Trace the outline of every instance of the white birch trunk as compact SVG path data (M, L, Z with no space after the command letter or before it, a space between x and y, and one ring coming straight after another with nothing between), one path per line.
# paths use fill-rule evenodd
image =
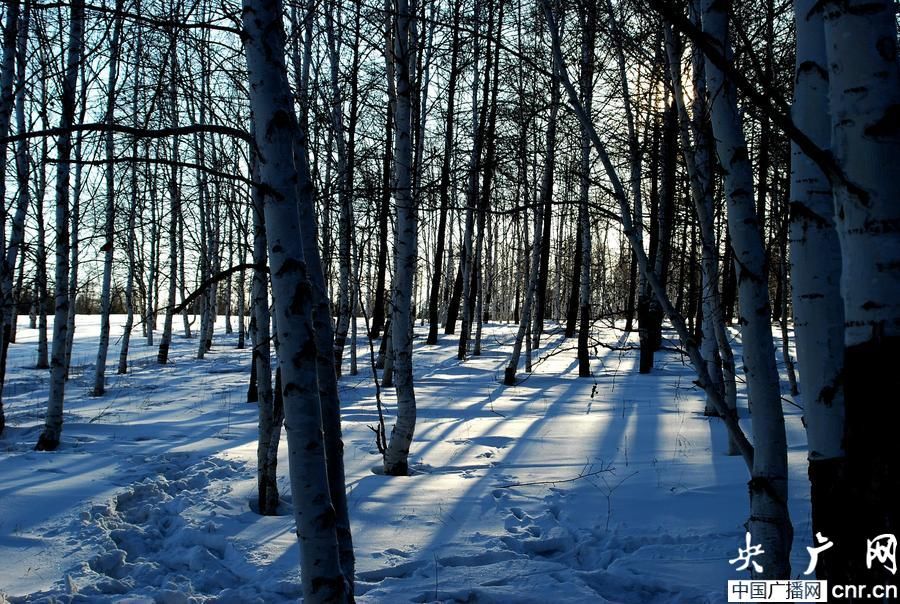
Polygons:
M47 267L46 230L44 216L44 199L47 187L47 180L46 161L48 157L48 143L46 138L42 138L40 145L40 160L36 169L35 220L37 224L37 232L35 248L35 294L37 301L37 316L38 337L36 369L49 369L47 303L48 299L47 282ZM39 111L41 119L41 127L47 130L50 126L46 107L48 103L46 76L41 76L41 107ZM47 74L47 63L45 57L41 54L41 74Z
M541 232L540 244L543 248L543 231L549 223L552 212L550 203L553 197L553 190L558 117L560 102L560 83L557 65L551 69L551 87L550 110L545 139L545 152L543 170L539 197L536 204L542 208L535 211L541 213L543 223L536 228ZM543 271L539 270L539 274L535 287L535 295L531 331L531 350L536 351L540 345L540 339L543 333L543 320L546 313L546 300L543 294L546 288L546 283L541 280L540 275ZM539 251L538 258L539 264L546 268L549 259L545 257L551 252L548 247Z
M482 145L481 128L479 117L479 103L480 71L479 64L480 42L479 29L481 2L476 2L474 9L475 15L475 32L473 46L472 122L472 134L473 146L469 159L466 198L467 202L462 244L460 251L460 262L462 277L462 289L460 305L461 317L461 324L457 356L458 360L464 360L467 350L471 319L471 284L475 261L473 257L473 246L475 215L477 200L478 178Z
M340 409L340 402L335 361L333 350L334 335L330 301L326 293L326 284L319 250L314 200L311 195L302 198L298 207L305 260L313 290L313 327L316 344L316 365L324 435L328 478L332 504L336 515L335 520L341 569L353 594L355 562L346 493ZM295 162L304 172L308 170L303 148L295 142Z
M346 602L351 597L341 569L337 537L326 466L321 410L316 367L316 348L312 327L312 292L303 258L302 239L298 203L311 204L312 187L307 170L298 171L294 161L294 142L304 143L293 112L293 97L287 81L282 4L277 0L243 0L244 43L248 67L251 106L258 126L255 138L260 154L260 178L267 187L263 190L269 255L278 334L279 350L292 494L300 546L304 600L308 602Z
M0 144L0 213L2 217L0 224L0 251L3 255L0 271L0 435L5 427L5 417L2 400L2 390L5 379L7 355L11 329L12 309L12 284L15 264L9 265L7 261L8 251L6 245L7 214L6 209L6 171L8 143L4 142ZM9 133L14 100L13 87L15 76L15 63L19 15L20 9L18 1L13 1L7 6L6 21L3 30L3 57L0 66L0 138L5 138ZM14 260L15 248L10 246Z
M183 214L178 219L179 239L181 243L179 246L179 278L178 282L179 290L179 295L182 300L187 296L186 287L186 278L185 269L186 265L185 256L185 220ZM192 337L191 330L191 322L187 305L182 309L182 321L184 337L189 340ZM205 185L202 180L198 179L200 183L200 191L199 196L203 196L202 192Z
M894 488L900 479L900 462L895 449L896 427L900 422L900 410L892 397L900 388L900 238L900 183L895 168L900 152L900 71L897 56L896 4L890 0L823 2L831 120L831 150L851 186L835 188L835 219L842 255L841 290L844 306L844 365L842 373L846 416L842 442L847 460L848 497L852 504L842 519L854 542L900 531ZM855 551L842 556L850 582L870 585L888 583L898 586L898 577L867 569Z
M136 265L136 223L138 211L138 166L134 164L131 168L131 197L128 218L127 253L128 267L125 296L125 302L127 315L123 331L117 370L117 374L126 374L128 369L128 357L131 335L134 325L135 303L134 282L136 273L139 269ZM140 70L135 70L135 78L132 99L133 126L138 127L138 92L141 83ZM137 41L136 42L135 57L141 57L143 48L143 38L140 24L135 24ZM137 157L138 151L138 144L136 138L132 144L132 154ZM140 1L135 8L140 10Z
M157 357L158 364L167 364L169 352L171 344L173 328L173 315L176 299L178 268L178 252L179 246L178 227L181 210L181 193L178 175L180 156L178 136L172 138L172 156L173 162L170 168L168 191L170 200L169 235L169 278L168 295L162 332ZM173 32L170 39L171 70L170 79L171 119L172 127L178 127L177 86L178 66L176 52L176 40Z
M71 130L74 119L78 73L83 51L84 15L85 11L84 0L73 0L70 9L69 30L66 63L61 101L60 134L56 144L59 160L57 167L56 198L56 228L57 232L56 251L55 313L52 344L50 386L45 426L36 446L36 450L54 450L58 447L62 432L64 391L66 374L66 346L67 318L70 301L68 280L69 266L69 184L71 149Z
M339 377L342 372L342 360L351 318L351 244L353 235L352 222L352 185L348 161L348 153L343 116L343 100L339 83L339 71L340 65L339 50L335 32L336 12L333 7L329 7L326 23L326 34L330 64L331 106L331 119L337 153L337 184L339 209L338 234L339 277L338 288L339 294L337 323L335 331L334 345L335 367Z
M705 96L705 79L702 53L695 49L692 61L694 86L693 119L689 116L685 102L681 76L680 47L676 42L670 26L665 24L665 35L679 125L679 133L690 183L690 194L700 228L701 242L701 290L703 310L701 353L707 368L712 387L725 402L728 412L737 417L735 376L733 355L722 315L718 285L718 252L714 221L713 196L710 170L711 166L708 152L710 144L705 129L708 112ZM719 415L713 397L707 396L706 415ZM728 455L738 455L739 451L735 439L729 435Z
M384 472L389 475L407 475L409 450L414 434L416 419L416 404L413 380L412 302L413 286L417 257L417 220L415 204L412 193L411 107L411 71L413 67L410 62L410 10L407 0L397 0L397 13L394 46L395 67L397 75L396 129L394 179L396 211L395 270L391 303L393 311L392 324L393 369L397 395L397 416L384 457Z
M83 145L83 132L78 132L75 136L75 142L73 150L75 163L74 172L74 182L72 187L70 221L70 257L68 289L69 306L67 316L65 352L66 380L71 366L71 361L75 330L75 322L78 288L79 260L80 246L79 227L81 223L81 194L83 182L83 166L81 162ZM81 80L83 88L86 87L84 67L82 64L81 71ZM85 107L83 104L78 122L83 124L85 113Z
M840 509L832 505L839 494L829 483L837 483L843 461L844 406L842 377L843 359L844 312L840 289L841 251L834 220L834 201L830 184L819 168L794 144L792 148L790 252L795 336L798 358L801 364L800 381L809 449L814 529L832 536L840 525L840 520L829 516L828 511ZM796 76L792 116L795 124L822 149L830 146L831 123L829 115L827 62L823 16L813 0L799 0L793 5L797 35Z
M238 280L238 291L237 324L238 336L237 349L244 349L246 345L247 330L245 316L247 311L246 304L246 271L241 271ZM246 241L246 231L245 224L246 216L242 216L243 212L243 205L236 205L235 218L237 220L238 236L239 239L237 243L238 254L237 263L239 264L244 262L246 258L246 253L245 249ZM232 196L233 201L237 201Z
M105 151L107 164L105 168L106 199L105 222L104 228L105 240L103 247L104 254L101 299L100 335L95 368L95 377L92 396L102 396L105 391L105 374L110 335L110 321L111 289L115 232L115 173L114 169L115 149L113 131L109 130L105 135ZM108 75L105 123L111 127L115 122L114 117L120 41L122 26L122 17L115 17L110 48L110 60L108 66ZM116 0L115 7L116 12L122 12L125 0Z
M743 356L749 396L753 403L752 423L755 440L755 451L750 488L751 512L748 528L755 542L761 544L765 552L760 560L763 570L759 575L763 578L786 579L790 577L790 554L793 532L787 506L787 447L778 373L776 366L770 320L771 315L765 271L765 255L753 200L753 177L733 84L727 81L720 69L707 59L705 64L712 122L718 157L723 168L728 211L728 225L736 261L740 303L739 319L743 341ZM725 57L731 56L727 35L730 3L713 0L702 0L702 29Z
M541 228L543 221L543 204L539 202L534 205L533 232L528 278L522 306L520 313L520 321L509 362L505 370L504 379L504 385L512 386L516 385L516 375L520 358L523 341L527 344L526 357L526 371L530 372L530 342L528 329L531 324L533 302L537 293L541 246Z
M274 425L274 396L272 382L270 314L269 310L268 275L260 268L253 269L251 309L255 319L252 357L256 370L256 386L258 409L257 481L257 502L259 513L263 515L276 515L279 498L275 472L270 463L270 449ZM252 199L251 210L253 217L253 262L258 267L265 265L267 258L267 248L264 200L258 187L252 187L251 194ZM256 183L260 181L257 151L251 147L250 152L251 176ZM254 136L256 129L252 126Z
M159 231L157 216L156 174L155 170L150 179L149 188L150 218L150 256L147 279L147 298L145 302L146 313L144 323L146 331L146 346L154 346L154 332L156 328L156 308L158 291L156 285L158 269Z
M213 274L211 242L213 238L211 234L212 222L209 215L210 209L207 192L208 188L208 182L205 174L198 167L197 178L200 184L198 199L198 219L200 227L200 279L202 283ZM200 322L196 358L203 359L208 348L207 335L210 329L211 315L211 304L217 288L213 284L206 287L200 299ZM208 162L206 154L206 136L202 133L198 133L194 138L195 149L200 162ZM199 102L199 119L201 123L206 119L206 113L205 102ZM206 78L201 74L201 97L205 88ZM185 313L186 336L188 333L187 313ZM173 114L176 109L173 101ZM215 161L212 157L212 164L215 165Z

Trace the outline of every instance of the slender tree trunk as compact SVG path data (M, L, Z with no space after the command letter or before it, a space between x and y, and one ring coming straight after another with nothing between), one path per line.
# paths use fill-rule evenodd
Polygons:
M157 357L158 364L167 364L172 337L173 315L176 298L178 267L178 248L179 244L178 227L181 210L181 193L178 175L179 171L178 164L180 160L178 138L173 136L172 163L170 170L168 189L170 200L169 237L169 283L167 303L164 322ZM171 114L172 127L178 127L177 83L178 65L176 55L176 38L173 31L170 35L171 75L170 92L171 104L170 108ZM201 224L203 219L201 215Z
M107 164L105 169L106 199L104 232L105 242L101 248L104 252L103 271L100 304L101 308L99 345L95 366L95 376L92 396L102 396L105 392L105 374L110 335L110 319L113 254L115 234L115 178L114 164L115 154L114 135L111 129L105 135L105 151ZM108 66L108 76L105 123L111 127L115 122L115 109L119 51L122 26L122 17L115 17L114 22L110 50L110 60ZM122 13L125 0L116 0L115 9L117 13Z
M186 254L185 227L185 220L183 214L178 218L179 239L180 245L178 246L179 260L179 294L182 300L187 296L186 267L186 262L185 258ZM192 336L191 327L190 310L186 304L182 311L182 320L184 337L189 340ZM206 279L201 274L201 280ZM203 194L201 193L201 199Z
M540 212L542 221L538 229L541 233L540 243L541 249L538 259L539 263L533 312L533 322L531 336L532 340L531 345L534 350L540 346L540 338L543 332L543 325L545 314L547 279L549 268L550 239L554 175L557 131L560 100L560 82L556 67L551 70L551 82L550 113L546 131L544 164L540 192L540 198L536 203L543 206Z
M577 352L580 378L591 376L588 344L591 316L591 269L592 243L589 212L590 176L591 163L590 158L591 144L590 135L586 127L581 126L581 143L579 193L579 217L578 242L576 264L581 270L577 283L579 290L579 316L578 345ZM597 21L595 6L587 2L581 10L582 32L580 84L581 101L585 112L590 116L592 109L595 56L595 36Z
M571 274L571 285L568 295L565 316L566 321L564 335L567 339L575 336L578 324L579 312L580 290L583 249L582 251L583 239L581 213L581 191L579 187L579 208L576 220L575 243L574 255ZM581 174L579 174L579 185L580 187ZM579 171L582 165L579 162Z
M691 198L700 228L701 248L701 286L702 330L701 351L713 387L725 401L729 413L736 413L736 391L734 359L723 321L718 284L718 247L715 233L712 174L713 170L709 149L707 121L708 108L706 103L704 61L702 52L695 48L692 53L693 93L692 118L688 113L685 103L681 78L680 46L673 35L671 28L667 23L665 30L666 42L679 126L679 134L684 152L690 187ZM707 397L706 415L719 415L711 397ZM728 455L739 454L734 438L729 437ZM699 18L694 3L691 4L693 19ZM694 142L691 146L691 134Z
M70 305L68 284L69 260L69 182L71 151L71 131L75 117L76 88L83 49L84 21L85 8L83 0L73 0L70 7L69 30L65 70L61 100L60 134L56 144L59 161L57 166L56 201L56 251L55 312L52 345L50 387L45 427L37 442L36 450L52 451L58 447L62 432L64 391L67 368L65 351L68 309Z
M481 167L481 158L484 141L484 125L487 107L487 94L486 89L483 95L482 105L479 110L479 92L481 71L478 62L480 54L480 37L479 33L481 2L475 2L475 27L473 47L472 122L472 132L473 144L469 160L466 196L466 207L465 222L460 250L461 283L462 287L460 307L462 314L457 356L458 360L463 360L466 355L471 324L473 295L473 284L477 278L478 268L473 253L473 243L475 231L475 218L478 201L478 177ZM485 89L489 80L491 65L488 58L487 67L488 76L485 80ZM490 45L486 53L490 57ZM492 27L492 22L489 26L489 34Z
M210 223L207 231L209 255L209 268L211 276L221 272L220 237L219 227L221 223L220 210L221 204L207 202L209 206L209 217ZM219 284L211 284L205 299L207 316L206 328L200 334L205 351L210 351L212 347L216 321L219 313L219 303L220 297ZM221 181L217 178L213 183L213 189L212 200L218 200L222 198L221 191ZM213 166L220 166L216 150L215 139L211 145L211 162Z
M372 323L372 338L377 337L385 327L387 302L385 298L387 265L389 220L392 188L392 174L394 159L394 123L397 99L394 62L391 57L393 52L392 15L394 10L392 0L385 0L385 52L388 98L385 121L385 147L382 169L382 193L380 201L378 229L378 243L375 294Z
M734 260L735 258L730 232L725 228L724 255L722 263L723 267L722 302L723 315L726 325L732 325L735 314L737 301L737 278L735 264Z
M461 305L463 276L462 258L460 258L460 263L457 269L451 290L449 303L447 308L444 333L448 335L454 334L456 329L456 322L458 318Z
M339 211L338 233L338 261L339 269L337 321L333 346L337 376L341 376L343 353L350 325L351 275L351 248L353 235L352 220L352 168L343 116L343 99L339 83L340 58L335 29L341 25L337 21L337 12L333 5L327 7L326 29L330 67L331 101L331 122L337 154L337 186Z
M6 202L6 171L8 143L2 142L0 146L0 220L0 250L3 254L0 278L0 435L5 427L5 417L2 399L2 391L5 380L8 347L11 337L12 305L12 286L17 248L13 240L7 249L6 234L7 217ZM8 4L3 32L3 55L0 67L0 138L5 138L9 133L14 100L13 84L15 77L16 48L18 39L19 17L20 9L19 2L14 0ZM7 260L11 254L13 261L11 265ZM24 223L24 209L21 219ZM20 198L19 208L23 206ZM14 233L10 239L16 239Z
M662 287L667 287L671 248L671 238L675 201L675 173L677 158L677 148L675 142L677 117L675 106L673 104L663 112L661 128L659 153L656 159L658 171L658 194L655 199L655 221L651 220L651 229L655 229L655 241L651 242L651 257L654 263L654 271L660 280ZM640 371L647 374L652 369L655 351L661 347L663 311L657 298L648 290L645 319L646 325L641 329L647 341L642 342L641 350Z
M479 357L481 353L481 336L486 290L485 273L490 271L489 254L487 263L483 261L485 241L489 234L490 225L488 221L493 180L496 169L496 128L499 87L499 57L500 45L495 43L493 47L493 56L489 58L485 84L485 99L488 103L484 136L485 146L484 169L477 220L478 230L474 260L474 264L477 268L476 283L477 304L474 315L470 315L470 324L473 317L477 324L473 354ZM503 3L498 8L496 37L500 39L503 23ZM492 14L488 25L490 34L494 19ZM487 84L491 84L490 91ZM493 68L493 77L490 76Z
M264 199L259 187L252 187L251 192L252 201L251 208L253 219L253 256L254 268L252 284L252 311L254 318L254 343L252 357L256 372L256 400L259 408L258 421L257 468L257 502L259 513L263 515L276 515L279 498L275 468L271 462L277 462L277 441L272 438L275 428L275 397L278 389L273 393L272 380L270 314L269 307L268 276L262 268L267 262L267 247ZM254 181L258 181L260 176L258 154L252 145L250 151L250 168ZM270 449L274 445L276 453L270 456Z
M198 168L196 172L196 177L200 185L198 195L200 254L200 282L205 282L214 272L212 265L212 258L213 222L210 217L211 205L208 200L208 180L205 173ZM205 288L200 300L200 321L196 359L203 359L209 347L208 335L212 327L212 309L213 301L216 295L216 288L213 284ZM206 137L204 133L197 133L194 138L195 149L199 162L205 163L209 160L215 166L215 157L207 157ZM200 76L201 98L199 104L199 119L202 124L206 117L206 104L204 100L204 93L206 86L207 79L205 71ZM200 52L201 64L204 63L204 53ZM175 115L176 108L173 101L172 111ZM179 221L183 222L183 217L179 217ZM173 87L173 100L175 95Z
M37 300L38 332L37 358L36 369L49 369L47 308L48 298L47 273L46 232L44 214L44 199L47 187L47 179L46 168L48 157L48 143L46 138L42 138L40 145L41 151L36 173L35 210L35 220L37 224L35 251L35 295ZM41 90L39 111L42 129L48 129L50 125L47 108L48 102L47 86L48 74L48 60L42 52L40 56L41 67L40 90Z
M761 544L765 552L760 562L764 570L759 574L762 578L785 579L790 577L790 554L793 532L787 505L787 448L778 374L774 356L774 347L769 319L771 315L765 273L765 255L753 201L753 178L737 106L734 86L724 78L723 72L707 58L705 64L713 129L719 158L725 172L725 187L728 206L728 224L736 259L743 343L743 356L749 396L753 403L752 424L756 443L752 475L750 483L751 513L748 529L756 542ZM702 22L704 31L725 56L731 56L727 35L727 27L730 3L702 0Z
M521 311L521 318L509 362L504 372L504 384L513 387L516 383L516 378L523 340L527 340L526 345L531 346L527 331L531 323L532 306L537 294L540 265L541 243L544 205L537 202L534 206L533 227L533 237L529 265L526 271L528 278ZM526 371L530 373L530 347L526 351Z
M128 367L128 357L131 334L133 329L135 304L134 286L135 274L139 269L136 265L136 255L135 251L136 241L135 230L138 211L138 167L134 164L131 168L131 197L128 215L127 254L128 264L125 297L125 302L127 315L123 331L117 370L117 374L126 374ZM138 127L138 93L142 80L140 76L140 70L135 70L135 79L132 100L133 126ZM143 39L140 24L135 24L137 40L136 44L135 57L141 57L143 49ZM138 153L137 139L132 144L132 154L137 157ZM140 9L140 1L135 8Z
M630 332L634 330L633 325L636 309L636 292L638 285L638 267L637 260L633 252L630 258L629 268L628 291L625 309L625 318L626 320L624 328L625 332Z
M232 275L229 275L225 283L223 301L225 312L225 332L228 336L234 332L232 322L232 300L233 284ZM230 203L226 221L227 231L226 266L233 266L234 256L233 252L235 244L235 239L233 215L231 208L232 204ZM234 199L228 200L233 203Z
M443 268L448 207L450 202L451 175L454 141L455 111L455 99L458 79L460 43L459 39L460 1L454 1L451 52L451 60L447 93L447 105L444 144L439 191L440 202L439 217L436 238L436 247L429 299L429 332L425 343L431 345L437 344L439 324L438 309L440 289L443 281Z
M156 307L158 292L157 282L159 241L159 229L157 219L157 202L156 173L155 170L149 180L150 226L150 257L147 280L146 318L144 322L146 329L146 343L148 347L154 345L154 332L156 328Z
M345 484L345 474L343 462L343 445L336 363L331 346L334 340L333 322L319 250L313 198L301 196L301 202L298 207L304 255L312 287L313 301L312 319L316 345L316 366L321 407L327 469L331 499L336 515L335 520L341 567L345 578L353 594L355 562ZM296 164L305 165L303 149L295 147Z
M25 215L31 202L31 192L28 181L31 159L28 150L28 141L21 140L16 147L16 182L18 186L18 200L12 222L12 230L9 247L6 251L6 262L4 269L9 272L9 298L3 303L8 311L9 331L4 345L15 344L19 313L19 304L22 294L22 288L25 278ZM16 130L20 133L25 132L25 105L26 59L28 52L28 31L31 18L30 7L26 4L19 17L16 47ZM3 350L0 363L0 428L3 432L3 384L5 380L7 354L8 350ZM17 261L19 266L19 273L14 288L12 284L12 275L15 271Z
M81 199L83 166L81 162L83 145L83 133L79 132L76 136L73 152L75 162L70 219L70 244L69 293L68 297L70 302L67 315L67 323L65 349L66 380L70 369L76 324L75 320L77 307L79 258L80 248L79 228L81 223ZM79 124L84 121L86 105L83 101L79 119ZM81 67L81 80L83 89L86 89L84 63Z
M241 350L245 348L246 344L246 330L245 314L247 313L246 302L246 275L245 271L241 271L238 280L238 297L237 320L238 338L237 349ZM246 257L245 244L246 246L246 218L243 211L243 206L237 206L235 218L238 222L238 240L235 244L238 250L238 263L243 263Z
M628 137L629 165L630 171L629 181L633 210L633 221L639 237L643 239L643 206L641 184L643 167L641 150L635 123L635 115L632 103L625 59L623 34L611 0L606 0L606 7L609 14L609 21L616 60L619 82L622 89L622 99L625 112ZM649 303L650 294L649 287L638 269L637 259L633 250L630 268L630 283L626 311L626 331L633 330L633 317L637 309L639 329L644 322L642 318L646 313Z
M6 251L5 266L9 280L3 285L10 289L6 304L9 312L9 331L6 344L15 343L18 310L24 278L24 263L25 259L24 240L24 230L25 218L31 202L29 183L31 159L27 140L19 140L15 152L18 198L11 226L11 233L9 245ZM17 36L15 113L18 133L24 133L27 129L25 110L25 91L27 79L26 64L30 23L30 6L26 4L20 14ZM16 285L12 288L12 277L18 261L19 270ZM5 375L6 353L4 349L1 370ZM0 407L2 407L2 388L3 380L0 376Z
M410 42L410 15L414 13L406 0L397 0L397 13L394 44L394 54L397 79L396 132L394 177L395 203L397 208L394 282L391 303L393 309L392 326L392 340L394 371L397 395L397 417L384 458L384 472L389 475L407 475L409 450L414 434L416 419L416 404L413 380L412 304L413 284L417 255L417 221L415 205L411 190L412 178L410 171L412 164L410 105L410 83L412 79L409 48Z

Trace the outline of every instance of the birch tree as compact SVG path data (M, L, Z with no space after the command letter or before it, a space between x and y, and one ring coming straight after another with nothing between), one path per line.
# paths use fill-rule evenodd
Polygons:
M843 381L846 416L842 442L846 453L850 511L840 515L849 537L858 542L886 533L895 535L900 527L892 489L900 478L900 462L893 447L899 411L888 396L900 388L900 272L900 183L891 167L900 153L900 131L897 126L900 103L900 71L897 58L897 27L894 3L886 0L865 3L854 0L845 3L829 2L822 4L828 72L828 96L831 121L831 151L846 176L848 187L834 181L835 218L842 259L840 286L844 310ZM841 553L839 564L846 567L853 583L870 584L889 582L897 585L897 578L884 573L873 575L854 550ZM817 426L811 445L834 428L833 418ZM825 451L826 455L840 452L833 440Z
M792 148L790 251L795 334L798 356L802 361L800 379L808 441L813 530L844 542L852 538L844 533L847 498L846 485L843 480L846 471L843 445L844 415L843 386L842 382L844 317L840 287L841 251L834 219L834 201L830 184L824 174L794 142ZM831 124L828 97L828 73L823 15L811 1L803 0L793 4L797 38L796 75L792 115L795 124L823 149L830 146ZM817 567L817 576L835 581L845 577L832 573L832 558L824 559Z
M93 396L102 396L105 391L105 373L110 334L111 291L115 232L115 175L114 166L115 153L114 134L111 128L105 133L105 150L107 163L105 172L106 188L106 202L104 232L105 242L101 248L104 252L101 298L100 338L95 367L95 378L92 392ZM122 28L122 17L117 15L113 20L113 28L110 46L110 59L108 67L108 76L105 121L110 128L115 122L116 89L118 76L118 66ZM121 13L124 6L124 0L116 0L115 9L117 13Z
M338 16L335 7L331 4L326 11L326 34L330 67L331 101L331 119L337 153L337 182L339 213L338 257L339 263L339 299L334 344L335 367L339 376L351 318L351 246L353 234L352 225L352 190L353 186L352 161L349 157L349 148L343 116L343 97L339 83L340 60L336 29L341 25L337 22Z
M254 319L254 342L252 358L256 371L256 401L258 405L257 487L257 502L259 513L263 515L273 515L277 513L279 498L276 472L278 441L274 439L276 412L272 382L271 341L268 276L263 269L267 258L267 247L264 200L259 187L253 186L251 192L252 203L251 208L253 228L253 252L254 268L252 286L252 311ZM250 172L254 182L260 182L259 162L257 150L251 145L250 154ZM251 124L251 130L255 137L255 128Z
M736 387L734 359L722 312L719 292L718 247L715 230L712 173L712 164L708 153L711 144L707 135L706 118L708 111L706 102L703 54L695 48L692 54L692 68L694 84L692 110L690 116L686 106L681 74L680 47L669 24L665 24L665 35L675 102L678 114L679 134L689 179L691 200L697 217L701 235L702 323L701 352L713 387L724 400L730 413L736 413ZM707 396L706 414L711 416L718 414L713 400ZM734 438L729 437L729 455L739 454Z
M74 121L76 97L76 86L83 53L83 43L85 12L84 0L73 0L70 5L69 26L65 68L61 100L60 133L56 143L58 156L56 188L56 252L55 311L52 342L49 397L44 429L39 438L35 448L40 451L52 451L58 447L62 432L64 391L67 370L66 339L68 326L67 319L70 304L69 293L69 239L70 207L69 183L71 154L71 131Z
M15 75L15 60L20 6L16 0L8 5L3 32L3 54L0 66L0 138L5 139L9 132L14 99L13 86ZM4 141L0 145L0 212L2 212L2 223L0 223L0 248L4 255L1 279L3 284L0 300L0 435L6 425L2 401L2 388L5 381L6 365L6 354L9 342L10 328L9 324L11 300L7 298L6 286L7 274L13 267L6 266L6 230L7 226L6 203L6 168L8 143ZM8 279L12 280L11 272Z
M393 311L391 320L394 380L397 394L397 416L384 457L384 472L389 475L407 475L409 450L414 434L416 419L416 403L413 379L412 304L413 282L417 258L417 221L415 203L412 193L411 96L412 65L410 61L410 23L412 11L407 0L396 0L397 12L394 37L394 56L397 81L396 90L397 95L395 116L396 136L394 155L394 194L397 211L396 221L395 268L391 304Z
M173 317L176 298L178 271L178 248L180 240L178 236L179 219L182 211L179 175L180 152L178 137L172 137L172 161L169 167L168 188L170 210L168 231L169 255L169 276L168 293L162 332L157 357L157 364L167 364L173 331ZM169 33L170 84L169 90L171 128L177 128L179 123L177 96L178 89L177 78L178 68L176 32L172 29Z
M304 598L308 602L344 602L353 599L341 570L334 511L329 490L316 366L316 350L312 328L312 294L303 257L298 203L304 203L312 193L308 167L303 161L295 165L295 143L305 152L305 142L297 125L284 59L285 49L282 6L280 0L243 0L244 43L250 83L250 100L257 127L255 141L260 153L259 175L266 188L263 192L266 226L279 345L279 364L281 368L293 500L295 504L295 517L300 544Z
M750 482L751 514L748 529L765 551L760 576L764 578L790 578L789 558L793 535L787 504L787 448L778 374L775 362L774 347L769 319L771 315L765 269L765 256L753 201L753 179L733 83L726 79L720 68L707 58L705 65L712 123L718 157L724 171L724 181L728 210L728 227L736 259L743 343L743 356L749 396L753 403L752 426L757 439L753 464L753 478ZM702 0L702 26L710 41L726 57L730 56L727 26L731 3Z

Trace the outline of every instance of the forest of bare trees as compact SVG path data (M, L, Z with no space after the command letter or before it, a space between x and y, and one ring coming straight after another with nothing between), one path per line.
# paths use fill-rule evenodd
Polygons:
M452 336L460 363L481 355L485 326L502 321L516 331L498 382L512 388L530 373L543 337L559 327L577 351L577 376L593 380L600 325L639 333L639 372L653 374L655 353L675 346L692 367L709 415L728 428L728 454L742 457L747 469L748 530L762 547L760 578L790 579L794 524L789 512L785 400L801 403L808 444L808 484L789 486L810 491L813 532L827 534L838 546L816 573L829 581L864 585L873 580L859 552L840 545L900 531L893 488L900 480L893 430L900 426L894 395L900 388L900 70L895 3L888 0L715 1L711 0L242 0L66 0L3 0L0 75L0 250L0 436L5 428L2 391L9 352L23 328L39 331L35 368L50 381L39 451L54 451L65 437L64 415L76 314L100 314L100 334L90 396L115 397L107 373L129 373L129 347L153 347L158 364L168 364L173 339L191 338L198 360L219 345L212 328L221 317L247 353L248 399L259 404L258 513L276 514L278 445L285 432L306 602L353 601L355 574L343 455L340 385L352 375L375 381L378 400L391 408L371 429L385 476L407 476L417 441L416 355ZM738 396L749 399L750 422L739 422ZM110 329L110 315L126 315L124 334ZM734 355L732 331L740 332L741 355Z

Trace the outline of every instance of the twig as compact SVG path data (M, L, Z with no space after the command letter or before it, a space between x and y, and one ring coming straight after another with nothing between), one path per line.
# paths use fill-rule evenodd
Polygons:
M614 472L614 467L610 466L603 466L600 470L585 473L584 471L575 477L564 479L559 479L543 481L509 483L502 485L496 485L496 488L509 488L549 484L556 484L572 482L582 479L591 477L609 472Z
M180 303L173 308L172 313L177 314L181 312L190 304L204 293L212 285L227 278L237 272L250 269L259 269L268 272L268 267L254 264L255 263L244 263L231 267L212 276L201 283L198 288Z
M361 311L364 319L369 350L370 364L375 388L376 404L378 415L379 423L377 427L369 425L367 427L375 433L375 443L379 452L383 457L387 449L386 433L381 395L381 383L378 377L375 356L371 327L368 314L362 299L361 288L357 288L360 306Z
M89 420L87 424L92 424L96 421L103 418L107 415L110 415L109 410L114 404L117 401L114 399L94 417Z

